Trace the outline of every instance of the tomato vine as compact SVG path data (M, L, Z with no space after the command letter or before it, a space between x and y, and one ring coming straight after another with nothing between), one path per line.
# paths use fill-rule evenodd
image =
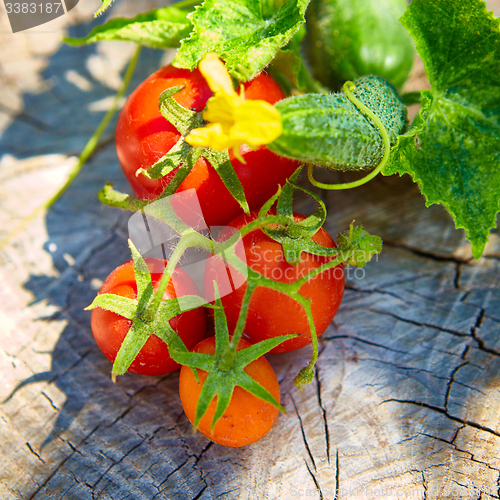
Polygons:
M465 0L456 5L442 0L415 0L407 8L404 1L394 0L386 13L389 22L379 26L382 59L368 58L363 29L363 1L350 2L348 11L361 8L357 24L346 18L345 3L332 0L245 1L187 0L128 19L109 20L81 39L66 39L72 46L104 40L126 40L156 48L178 48L172 65L152 75L147 81L160 79L162 74L191 75L203 89L202 104L181 104L187 83L169 85L147 103L161 124L172 128L176 139L153 160L132 168L127 176L138 196L155 198L154 202L115 191L110 183L98 194L102 204L149 214L179 233L179 239L154 292L143 257L130 242L137 284L137 298L125 300L101 293L89 307L108 308L133 322L114 361L112 377L125 373L153 332L166 343L173 359L190 368L198 381L198 369L206 372L193 420L196 427L216 396L211 430L227 408L237 385L281 410L277 399L245 375L244 367L291 337L286 335L265 340L238 351L246 326L252 298L260 288L278 292L294 301L306 315L312 347L312 358L293 380L298 387L311 382L318 355L318 338L310 301L300 290L305 283L341 264L364 266L381 248L381 239L354 225L338 237L336 249L325 246L312 239L326 221L326 208L318 196L298 185L299 164L305 165L310 183L320 189L338 190L358 187L379 175L410 173L429 203L442 203L467 234L475 258L481 257L498 212L500 193L498 177L491 165L498 165L499 134L498 92L493 83L500 68L497 55L500 48L499 25L479 0ZM213 309L216 336L213 354L189 351L168 322L181 311L178 298L164 300L164 294L182 257L189 248L200 248L222 259L223 265L245 276L246 283L232 337L217 282L213 282L213 305L196 295L184 299L188 309L202 306ZM259 208L226 242L201 234L199 226L179 211L172 199L181 193L201 162L210 167L217 182L222 183L240 214ZM320 265L292 282L280 282L257 271L237 254L236 242L255 231L279 245L287 265L298 266L304 253L325 258ZM408 74L414 52L410 34L426 68L432 89L400 96L398 91ZM321 183L314 178L314 167L346 171L370 171L363 179L343 184ZM266 68L290 95L266 100L245 90L267 77ZM261 196L251 200L245 179L246 157L264 151L265 166L252 183ZM319 208L310 217L296 218L291 205L296 188L312 196ZM120 162L126 161L131 136L125 133L117 139ZM136 181L159 181L151 194L135 189ZM407 124L407 104L418 103L422 106L412 124ZM397 54L387 42L393 34L403 49ZM228 223L236 214L228 211L216 221ZM459 153L451 159L448 153L450 142ZM273 178L280 161L284 178ZM343 91L330 93L322 84L336 90L344 82ZM137 148L144 150L144 137L138 136ZM447 11L454 22L444 21L441 11ZM248 169L256 172L262 162L256 161ZM100 15L113 1L104 0ZM207 190L215 200L220 194ZM384 64L398 60L397 67ZM397 19L406 6L401 22ZM370 21L369 30L378 28ZM310 62L302 57L308 51Z

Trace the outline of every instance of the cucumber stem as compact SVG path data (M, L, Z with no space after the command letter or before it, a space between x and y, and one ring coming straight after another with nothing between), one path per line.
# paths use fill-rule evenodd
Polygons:
M327 184L315 180L313 176L313 165L309 165L307 173L309 181L315 186L323 189L332 190L342 190L354 188L362 185L368 182L381 172L388 160L390 152L390 141L385 127L376 114L352 94L352 90L355 88L355 84L348 80L343 87L345 93L352 103L370 118L375 124L382 138L384 146L384 154L380 163L374 170L364 177L356 181L338 184Z

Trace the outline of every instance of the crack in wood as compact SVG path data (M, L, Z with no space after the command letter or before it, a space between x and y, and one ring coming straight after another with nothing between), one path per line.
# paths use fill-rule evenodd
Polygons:
M206 452L212 447L214 443L213 441L209 441L201 451L198 455L191 455L195 458L195 462L193 466L195 468L200 460L204 454Z
M191 499L194 500L200 500L198 499L202 497L200 496L204 493L208 486L206 483L205 485L196 496Z
M456 271L454 281L454 286L456 289L460 289L461 288L460 284L460 280L462 272L461 268L462 264L463 263L457 263L456 267Z
M30 496L25 499L27 500L33 500L36 495L40 492L59 471L65 464L74 454L76 452L72 452L62 460L57 466L45 479L36 489ZM78 448L90 437L100 428L97 425L93 430L82 439L77 446Z
M351 283L345 283L345 289L350 290L357 293L368 294L375 294L388 295L393 297L407 304L408 306L412 304L401 297L401 296L395 293L390 291L377 288L371 289L363 289L355 286Z
M466 258L461 258L454 255L448 254L441 254L425 250L419 248L400 241L383 238L383 244L391 247L398 248L408 251L418 256L430 259L439 262L450 262L460 264L467 264L474 260L473 256Z
M230 495L229 494L240 490L242 488L234 488L232 489L227 491L220 494L215 497L217 499L221 498L226 495ZM230 497L233 498L235 497Z
M171 476L177 472L189 461L191 457L188 457L185 461L178 465L173 471L169 472L162 482L157 486L155 484L155 488L160 492L164 491L165 490L161 488L168 480Z
M335 495L334 500L340 500L340 493L339 495L340 487L340 480L339 459L339 454L338 449L337 447L336 454L336 465L335 486Z
M500 260L500 254L494 253L490 254L484 254L480 257L487 259L496 260Z
M326 451L328 463L330 466L330 444L329 429L328 424L327 413L322 401L321 390L321 383L319 377L319 368L316 364L315 371L316 386L317 392L318 402L321 409L321 412L324 424L325 435L325 439Z
M102 427L109 428L113 426L119 421L123 419L127 414L135 408L135 405L131 405L117 417L112 421L114 422Z
M413 472L421 475L422 479L423 495L422 500L427 500L428 488L427 482L425 476L424 471L419 469L409 469L408 472Z
M24 111L17 112L0 103L0 111L26 124L31 126L37 130L37 131L42 132L58 137L63 137L67 135L57 128L35 117L28 114Z
M500 480L500 469L493 467L489 463L476 459L474 454L468 450L464 450L455 445L454 442L456 438L456 433L452 441L448 441L440 437L431 435L424 433L419 434L428 437L435 440L443 442L453 447L453 449L464 454L469 455L469 460L476 463L486 466L487 468L496 472L499 480ZM460 429L464 429L463 425Z
M46 391L42 391L41 394L47 399L54 410L59 412L60 410L53 402L51 398L44 392Z
M390 348L382 344L377 343L352 335L344 334L342 335L335 335L322 338L323 341L327 341L339 339L347 339L356 341L375 347L384 349L393 352L400 354L409 355L410 353L396 349Z
M146 384L141 387L136 391L130 395L126 394L130 396L131 400L141 394L142 392L152 388L157 389L160 384L172 376L172 372L163 376L158 380L151 384Z
M69 440L66 440L60 436L57 436L58 439L69 446L71 450L75 453L77 453L82 456L83 456L83 453L76 448Z
M304 458L304 462L309 473L313 481L320 496L320 500L324 500L323 492L322 492L321 488L317 479L311 470L306 460Z
M403 400L392 398L380 402L380 404L391 402L396 402L402 404L408 404L422 407L442 414L451 420L474 428L491 434L497 437L500 437L500 433L488 427L469 420L462 419L462 418L451 415L443 408L426 403L417 401L407 400Z
M375 362L378 362L382 364L388 365L407 372L413 372L417 374L420 373L425 373L439 380L449 380L445 377L440 377L430 370L425 369L411 366L403 365L398 364L393 362L382 359L373 358L365 357L363 360Z
M143 477L156 465L162 461L162 460L163 459L159 458L155 461L140 474L141 475L137 477L137 480L141 479ZM151 440L150 438L149 440Z
M495 356L500 357L500 351L487 347L483 339L477 335L477 332L480 328L485 317L486 311L485 307L481 309L476 319L475 325L471 329L470 333L472 337L477 344L478 349L482 351Z
M452 385L455 381L455 376L461 368L468 365L470 363L467 361L463 361L463 362L456 366L452 371L450 375L449 380L447 384L447 389L445 395L444 407L447 412L448 410L448 404L451 391L451 387ZM465 350L464 353L466 354L468 345ZM462 359L464 359L464 354L462 354Z
M29 442L26 442L26 445L32 454L41 462L45 465L46 463L36 451L34 450Z
M317 472L317 469L315 461L306 438L305 431L303 425L303 423L298 410L297 406L293 397L291 393L289 393L289 395L291 399L295 409L296 414L298 418L301 430L303 441L307 452L310 458L313 465L315 471Z
M452 329L446 328L431 324L408 319L395 314L391 312L378 310L371 308L369 310L374 313L389 316L394 318L405 323L411 324L415 326L424 327L438 330L439 331L461 337L467 337L471 334Z
M95 500L95 491L97 487L100 483L107 475L112 468L118 465L134 451L138 448L144 443L147 438L143 438L140 442L135 445L129 450L117 461L112 460L112 464L107 468L101 476L92 486L92 499Z

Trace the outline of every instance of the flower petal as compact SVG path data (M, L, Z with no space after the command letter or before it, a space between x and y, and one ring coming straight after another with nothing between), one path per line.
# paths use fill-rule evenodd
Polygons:
M248 100L236 108L236 113L234 119L234 125L231 130L231 136L234 140L239 139L241 143L245 143L251 146L256 146L270 143L282 134L282 125L280 113L275 107L265 101L257 100Z
M213 123L201 128L193 129L185 139L190 145L201 147L207 146L213 149L220 151L234 147L240 143L236 142L228 135L224 131L220 123Z
M186 137L186 142L193 146L204 147L209 147L219 151L232 148L238 160L243 161L239 152L239 147L244 144L254 147L272 142L283 133L280 113L274 106L262 100L245 100L243 86L240 87L240 96L234 91L231 79L221 60L214 53L208 53L200 63L200 70L211 88L216 93L207 102L203 115L204 120L208 122L205 127L192 130Z
M211 90L216 93L224 93L230 95L237 95L234 90L231 78L225 67L223 62L218 57L215 53L207 53L199 64L199 69L206 80Z
M219 123L228 135L230 128L234 125L235 115L237 107L240 103L238 97L221 93L215 95L208 100L206 108L203 114L203 119L211 123Z

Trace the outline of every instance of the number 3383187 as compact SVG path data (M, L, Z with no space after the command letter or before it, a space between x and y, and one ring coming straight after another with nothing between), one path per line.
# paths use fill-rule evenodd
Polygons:
M5 4L8 15L12 13L17 14L23 13L24 14L32 13L33 14L38 13L42 14L43 13L58 13L59 9L62 8L62 3L38 3L7 3Z

